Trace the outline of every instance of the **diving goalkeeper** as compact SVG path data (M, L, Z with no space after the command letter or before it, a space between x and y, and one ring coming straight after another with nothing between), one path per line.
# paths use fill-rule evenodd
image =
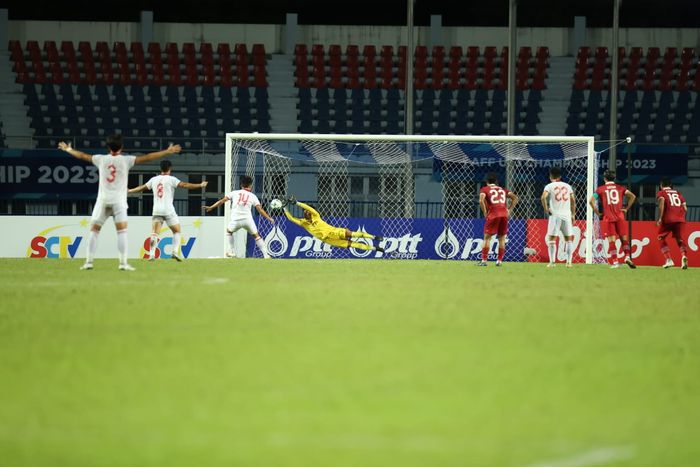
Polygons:
M343 248L352 248L384 252L384 248L378 245L374 246L359 242L353 241L353 238L367 238L372 239L378 244L383 238L379 236L357 231L353 232L346 228L332 226L322 220L321 216L313 207L301 202L297 202L294 197L290 197L285 204L296 204L304 210L304 218L297 218L291 215L285 207L284 212L285 216L292 222L308 231L313 236L330 245Z

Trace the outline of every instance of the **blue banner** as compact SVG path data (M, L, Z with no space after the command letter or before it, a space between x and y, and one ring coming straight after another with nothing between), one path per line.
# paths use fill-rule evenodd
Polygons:
M484 219L454 219L446 221L442 219L394 219L390 220L396 227L392 228L387 225L388 221L376 218L349 218L337 223L352 230L383 236L383 240L378 244L386 250L382 253L373 250L351 249L333 247L312 236L305 230L290 222L278 218L278 224L272 226L267 222L259 223L261 235L265 240L269 253L275 258L295 258L304 259L337 258L378 259L384 258L405 259L456 259L476 261L480 259L483 243L483 233ZM525 261L524 255L526 239L526 222L519 219L510 219L509 224L508 240L505 261ZM495 260L497 255L497 244L494 238L489 251L489 260ZM256 256L255 243L249 240L247 256ZM374 240L369 239L359 239L355 241L375 246ZM389 231L400 231L399 236Z
M96 194L98 186L98 169L93 165L74 158L62 151L52 150L0 150L0 198L11 198L24 197L28 195L40 195L53 194L66 195L74 198L76 194Z

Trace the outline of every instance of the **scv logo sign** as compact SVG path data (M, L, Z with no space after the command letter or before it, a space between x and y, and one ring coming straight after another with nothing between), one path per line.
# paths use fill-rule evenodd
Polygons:
M173 237L165 237L160 239L156 247L154 257L164 259L172 259L172 249ZM196 237L191 237L185 242L181 242L180 250L182 255L187 259L196 240ZM150 237L147 237L143 243L141 254L142 258L147 259L149 258L150 244Z
M66 226L61 225L59 226L51 227L40 232L38 235L31 239L29 248L27 250L27 257L32 258L73 258L77 252L83 237L79 236L75 237L69 236L48 236L47 234L55 230Z

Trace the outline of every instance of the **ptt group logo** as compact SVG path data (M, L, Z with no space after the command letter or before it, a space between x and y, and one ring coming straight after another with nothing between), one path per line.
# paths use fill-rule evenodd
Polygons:
M319 239L309 235L296 235L290 240L280 228L274 227L264 238L269 254L274 257L305 258L323 258L344 257L338 253L334 254L334 249L346 250L342 248L333 247ZM369 246L381 246L385 249L385 253L353 247L347 249L351 257L360 258L380 258L387 256L392 258L413 259L418 258L418 249L422 239L422 234L407 233L400 237L386 237L377 245L374 240L363 238L353 239L357 243L362 243ZM367 231L364 226L358 226L357 230L366 233Z
M56 232L61 229L74 228L74 225L58 225L43 230L31 239L27 252L27 257L32 258L74 258L83 239L83 236L69 235L59 235L64 232Z

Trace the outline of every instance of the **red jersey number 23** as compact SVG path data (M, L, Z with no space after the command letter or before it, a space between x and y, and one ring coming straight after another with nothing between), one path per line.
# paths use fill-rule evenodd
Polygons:
M490 198L490 203L493 204L505 204L506 200L506 194L504 190L500 189L491 189L489 190Z

